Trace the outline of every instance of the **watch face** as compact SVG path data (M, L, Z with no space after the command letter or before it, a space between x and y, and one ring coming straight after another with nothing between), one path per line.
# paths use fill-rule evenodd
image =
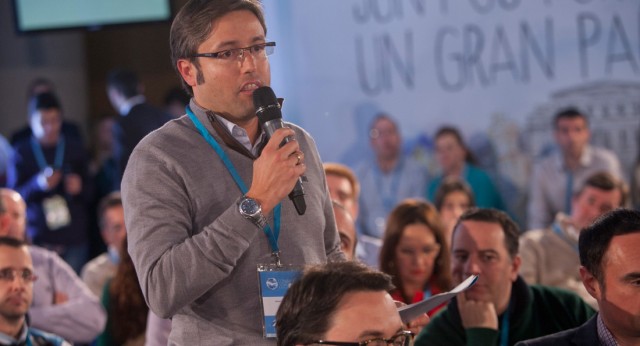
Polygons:
M248 216L253 216L259 212L260 210L260 205L254 200L250 198L245 198L240 204L240 209L242 213Z

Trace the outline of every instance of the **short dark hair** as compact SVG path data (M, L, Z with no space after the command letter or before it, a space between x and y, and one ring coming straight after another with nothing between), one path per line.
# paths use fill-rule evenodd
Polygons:
M563 119L570 119L583 118L588 127L589 123L588 118L580 111L577 109L572 107L570 108L566 108L559 111L555 114L553 122L554 128L555 129L557 129L559 121Z
M299 343L309 343L323 338L329 328L336 309L343 297L348 293L366 291L389 291L393 289L390 276L353 261L347 261L310 267L306 269L301 277L291 285L281 303L276 316L277 345L287 346Z
M496 209L488 208L471 208L462 214L455 226L453 233L457 232L459 225L464 221L475 221L493 223L499 224L501 227L505 236L505 246L512 259L518 254L519 248L519 239L520 233L519 228L515 222L504 212Z
M617 178L609 172L601 171L602 172L597 172L591 175L586 179L584 183L576 193L575 195L578 196L586 189L584 188L591 187L600 190L606 191L619 190L621 197L620 202L620 206L625 206L629 197L629 191L626 185L622 180Z
M1 237L0 238L0 246L5 245L3 246L8 246L14 248L20 248L27 245L24 241L11 237L7 236L3 236Z
M110 71L107 76L107 85L109 88L113 88L121 94L126 98L130 98L139 94L139 87L140 83L137 75L133 71L123 68L115 68Z
M29 115L30 119L37 111L45 109L53 109L62 110L61 105L58 99L54 94L49 92L37 94L31 98L28 107Z
M98 209L99 224L101 228L104 227L105 218L105 214L108 209L119 206L121 207L123 206L121 194L119 191L115 191L102 198L99 204Z
M434 204L439 211L441 210L444 203L445 198L450 194L454 192L462 192L468 197L469 201L469 207L475 206L475 201L473 192L468 184L464 181L456 177L449 176L444 178L442 182L436 191L434 199Z
M604 279L602 267L602 262L611 241L613 237L633 233L640 232L640 211L620 208L606 213L600 217L592 224L581 231L579 238L579 252L580 262L598 281L602 286L604 283Z
M251 12L256 16L264 30L266 36L267 31L264 16L260 2L257 0L191 0L180 9L173 22L170 32L171 61L185 90L191 95L193 95L192 88L184 81L177 68L177 63L179 59L189 58L197 69L197 82L200 83L204 82L204 78L201 72L198 60L191 57L197 53L198 46L210 36L212 28L214 22L230 12L242 10L247 10Z

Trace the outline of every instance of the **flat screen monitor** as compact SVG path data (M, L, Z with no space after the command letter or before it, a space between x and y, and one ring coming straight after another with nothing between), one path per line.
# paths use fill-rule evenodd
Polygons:
M13 0L16 27L17 31L22 33L31 32L37 32L49 30L78 29L97 30L105 26L166 21L171 19L171 0Z

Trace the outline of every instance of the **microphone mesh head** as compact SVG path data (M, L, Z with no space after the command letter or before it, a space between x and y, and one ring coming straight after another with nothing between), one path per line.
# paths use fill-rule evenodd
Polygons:
M253 100L254 106L256 110L256 114L260 122L264 123L275 119L282 118L282 114L280 110L278 101L275 94L271 88L267 86L264 86L257 89L253 92Z

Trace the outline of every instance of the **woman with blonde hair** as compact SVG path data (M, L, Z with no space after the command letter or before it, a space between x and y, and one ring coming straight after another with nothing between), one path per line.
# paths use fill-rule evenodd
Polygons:
M433 205L423 200L415 199L406 199L396 206L388 217L380 257L380 270L392 276L394 285L396 289L390 293L394 299L409 304L420 301L433 295L449 290L451 286L450 263L450 252L445 239L444 230L437 211ZM429 312L430 316L443 306L441 306Z

